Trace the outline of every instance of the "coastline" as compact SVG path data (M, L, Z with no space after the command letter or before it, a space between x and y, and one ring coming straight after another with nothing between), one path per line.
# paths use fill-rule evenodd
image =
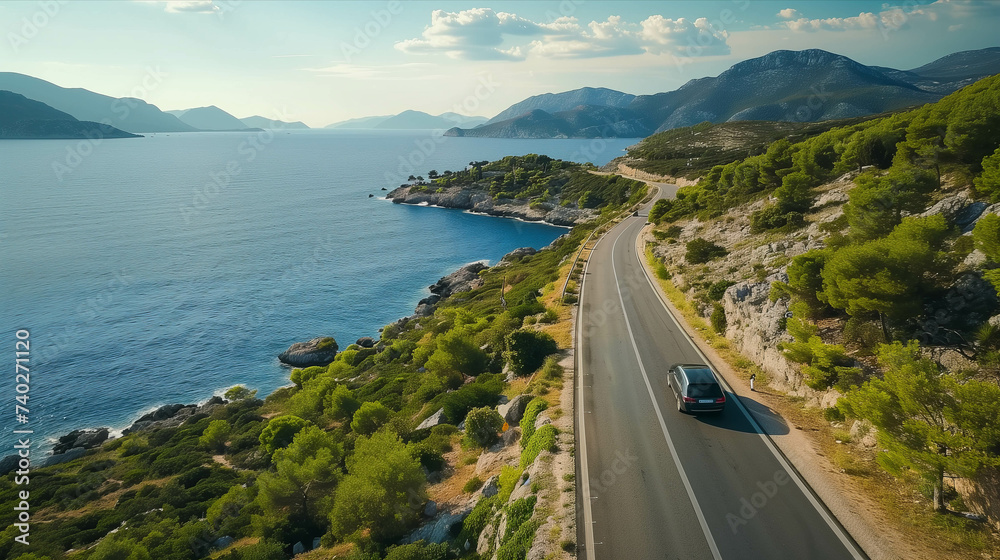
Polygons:
M384 199L399 204L466 210L470 213L495 217L517 219L525 222L542 223L553 226L570 228L596 218L599 214L596 210L556 205L548 202L532 206L527 200L511 199L495 199L482 190L459 187L440 188L432 192L427 191L424 185L399 186L386 194Z
M130 433L163 427L165 422L176 421L177 411L194 410L188 417L203 413L203 409L223 403L222 396L229 387L221 387L212 391L211 395L192 403L170 403L147 405L132 414L126 424L98 426L76 427L62 434L45 436L38 450L42 455L39 469L75 459L113 439L118 439ZM390 325L398 325L432 314L439 302L454 293L475 289L474 281L461 277L466 271L472 269L476 271L505 265L507 257L524 254L524 250L536 251L532 248L518 248L505 255L491 266L488 259L481 259L461 265L429 286L432 295L421 299L411 314L404 315L378 329L378 333ZM94 434L107 431L107 438L94 445L84 448L82 452L71 453L78 448L71 448L57 454L52 452L61 440L75 434ZM504 218L540 224L541 220L523 219L517 216L491 214L465 209L467 213L489 217ZM294 385L286 377L286 382L260 398L265 399L273 393ZM575 226L542 223L571 230ZM166 417L154 420L149 419L163 414L173 409ZM461 209L444 206L433 206L446 209ZM1 462L6 457L0 457Z

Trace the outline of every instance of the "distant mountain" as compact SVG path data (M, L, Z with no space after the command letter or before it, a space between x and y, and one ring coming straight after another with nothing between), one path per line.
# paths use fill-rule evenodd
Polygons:
M585 87L579 89L555 94L549 93L533 96L513 105L487 121L487 124L497 123L515 118L535 110L541 110L549 113L553 113L570 110L582 105L587 106L600 106L620 108L628 107L636 96L611 89Z
M250 127L232 115L216 106L211 106L171 111L167 111L178 118L184 123L194 128L206 131L223 131L242 130Z
M89 138L96 140L107 138L129 138L138 136L104 124L78 120L71 115L53 108L41 102L29 99L21 94L0 90L0 138L9 139L66 139Z
M282 121L259 116L253 116L239 119L247 126L253 128L270 129L274 128L287 129L309 129L310 127L300 121L290 122Z
M847 57L817 49L798 51L779 51L738 63L718 76L692 80L676 90L652 95L634 96L606 89L584 88L563 93L534 96L512 106L477 129L450 129L448 135L528 138L604 136L608 137L641 136L708 121L713 123L755 120L810 122L865 116L932 102L985 76L1000 72L1000 47L952 54L915 69L907 71L863 65ZM578 98L597 101L573 104Z
M565 138L578 137L585 138L608 137L643 137L652 132L648 124L636 113L628 109L618 109L606 107L579 106L571 110L549 113L540 109L533 110L526 114L507 120L489 123L471 129L453 128L446 131L445 136L521 138Z
M386 120L392 117L392 115L387 115L383 116L371 116L351 119L330 124L324 127L327 129L369 129Z
M115 98L79 88L64 88L43 80L22 74L7 72L0 72L0 90L10 91L45 104L55 109L69 114L82 121L103 122L111 123L113 127L130 132L173 132L194 131L193 127L182 122L172 115L162 112L155 106L135 98Z
M446 112L436 116L420 111L408 110L396 115L363 117L331 124L323 128L332 129L446 129L457 126L474 127L487 121L486 117L460 115L452 112Z

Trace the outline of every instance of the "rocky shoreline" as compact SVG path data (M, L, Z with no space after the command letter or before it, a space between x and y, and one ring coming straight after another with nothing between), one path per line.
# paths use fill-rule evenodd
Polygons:
M571 227L593 219L598 215L597 210L563 206L549 202L531 205L527 200L500 198L496 200L483 190L458 187L443 187L432 191L424 185L410 185L397 188L389 192L384 198L398 204L423 205L465 210L496 217L514 218L534 222L541 222L556 226Z
M483 282L479 273L489 268L484 261L478 261L461 267L428 287L432 294L419 302L413 314L397 320L393 325L402 325L409 321L432 315L438 303L456 293L471 291L481 286ZM140 417L122 431L122 435L157 429L174 427L209 416L219 407L225 405L227 401L218 396L213 396L203 404L174 404L164 405ZM113 428L101 427L74 430L57 438L50 454L40 461L38 467L46 467L70 461L83 456L88 450L98 448L113 437ZM321 361L329 356L328 364L337 352L337 343L321 344L328 339L332 341L332 337L320 337L307 342L296 343L281 356L287 356L293 349L305 352L308 358L315 359L316 346L323 345ZM511 262L536 253L536 249L525 247L513 250L503 257L495 266L505 266ZM18 455L9 455L0 459L0 475L8 474L17 468ZM376 341L369 337L364 337L356 342L359 346L370 348L376 346Z

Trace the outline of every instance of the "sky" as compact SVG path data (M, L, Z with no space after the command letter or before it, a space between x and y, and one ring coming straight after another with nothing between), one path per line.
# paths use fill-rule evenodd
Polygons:
M869 1L638 1L553 0L510 2L389 1L355 2L224 0L155 1L151 0L0 2L0 71L25 73L65 87L80 87L115 97L136 96L165 110L215 105L241 118L252 115L303 121L314 128L356 117L393 114L410 109L436 114L448 111L490 117L531 95L585 87L605 87L634 94L651 94L675 89L692 79L717 75L736 63L776 50L818 48L844 55L864 64L910 69L954 52L1000 45L1000 1L914 0L892 3Z

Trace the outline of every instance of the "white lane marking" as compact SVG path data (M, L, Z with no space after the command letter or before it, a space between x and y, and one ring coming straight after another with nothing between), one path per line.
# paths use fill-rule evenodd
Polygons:
M721 373L718 377L727 390L738 398L733 399L739 409L748 420L758 435L772 454L785 470L790 475L802 492L849 552L855 560L868 560L868 556L858 550L858 546L846 534L840 524L833 520L827 510L819 501L797 471L788 462L753 416L743 404ZM670 319L704 361L704 363L712 365L711 362L673 315L658 288L652 280L643 262L638 249L638 236L636 246L636 255L640 268ZM718 368L713 365L713 370L720 372Z
M614 255L618 240L628 228L626 227L618 235L612 248L612 268L626 326L635 355L650 398L663 434L684 486L695 511L698 520L704 533L709 547L715 560L722 560L722 558L697 499L692 486L681 463L678 454L667 429L663 415L657 403L655 393L643 364L625 307L624 300L620 288Z

